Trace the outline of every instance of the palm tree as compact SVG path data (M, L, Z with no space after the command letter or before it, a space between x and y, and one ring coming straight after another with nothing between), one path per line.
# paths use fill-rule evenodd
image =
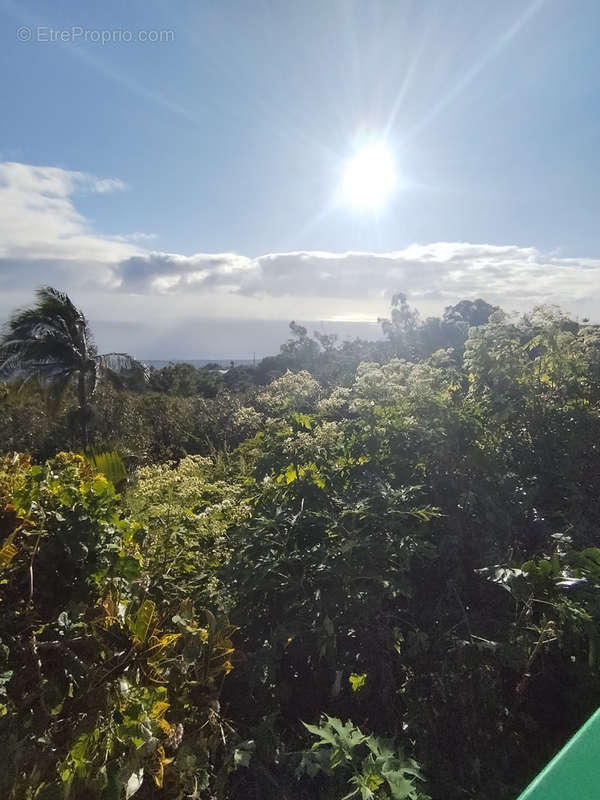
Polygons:
M117 353L98 355L88 323L82 311L77 308L66 294L51 287L42 287L36 291L37 302L31 307L16 311L8 322L0 339L0 377L18 379L23 383L36 378L54 399L59 399L69 385L75 384L78 402L82 438L84 447L88 445L88 426L90 415L90 401L100 379L105 378L122 387L127 379L145 377L145 367L127 354Z

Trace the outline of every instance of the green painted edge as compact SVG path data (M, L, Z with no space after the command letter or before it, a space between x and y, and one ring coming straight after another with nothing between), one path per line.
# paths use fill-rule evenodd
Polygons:
M552 759L528 786L523 793L518 796L517 800L527 800L532 797L533 793L543 782L548 774L558 762L562 760L566 753L575 746L596 723L600 722L600 707L584 724Z

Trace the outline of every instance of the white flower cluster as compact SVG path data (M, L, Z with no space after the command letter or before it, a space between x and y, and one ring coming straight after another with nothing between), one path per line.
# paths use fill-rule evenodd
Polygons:
M356 412L374 404L381 405L394 404L406 390L407 382L413 368L411 364L399 359L393 359L388 363L383 365L372 362L363 362L357 367L355 383L352 388L350 407L351 411Z
M343 424L338 422L324 422L310 431L303 431L286 439L283 445L283 451L294 463L304 463L312 461L317 461L321 458L343 450L345 433Z
M263 415L252 407L244 406L234 412L233 417L234 424L245 433L250 435L256 433L263 427L264 419Z
M185 457L176 467L171 463L141 468L136 475L138 479L135 491L130 494L128 501L137 519L153 528L161 530L166 526L173 529L179 526L192 529L201 534L219 536L248 513L248 503L241 500L241 488L233 482L215 479L213 458L194 455Z
M330 395L320 400L317 407L319 414L324 418L336 418L346 412L351 393L349 388L343 387L336 387Z
M266 388L257 398L257 404L270 414L279 414L288 411L309 411L315 409L321 390L319 383L306 370L295 373L288 370L285 374L271 383Z

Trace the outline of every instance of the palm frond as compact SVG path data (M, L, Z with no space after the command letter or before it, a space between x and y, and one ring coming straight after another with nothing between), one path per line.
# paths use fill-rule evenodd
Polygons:
M6 352L1 354L3 359L0 363L0 379L10 379L16 376L23 368L23 362L19 353L17 352L12 353Z
M116 450L110 451L98 452L92 446L86 450L86 457L95 469L103 474L116 487L127 479L127 472L123 460Z
M76 308L68 296L51 287L42 287L36 291L37 302L34 306L16 311L7 323L0 347L17 346L19 342L27 341L31 343L51 340L68 348L82 361L96 354L86 318L80 310Z
M142 388L149 380L149 370L147 366L126 353L110 353L102 355L96 356L95 360L102 372L102 376L114 386L119 389L127 388L138 389Z
M49 361L60 361L71 364L73 368L77 368L79 360L70 346L49 336L44 338L17 338L6 341L1 351L6 357L17 353L23 362L30 361L40 362Z
M147 371L147 366L126 353L113 352L97 356L97 361L104 367L118 373L138 369Z
M0 336L0 378L7 378L22 386L36 379L46 394L49 404L57 406L70 382L77 378L77 390L76 397L80 411L81 437L85 446L88 442L89 404L100 378L105 378L120 388L142 389L148 379L148 372L145 366L124 352L98 355L86 318L66 294L51 287L42 287L36 291L36 303L30 307L16 311L9 320Z
M66 294L50 287L42 287L36 291L36 302L33 306L16 311L8 321L0 338L0 376L7 378L23 379L37 377L46 385L55 380L63 386L77 370L84 369L97 353L91 343L87 322L82 312L77 309Z

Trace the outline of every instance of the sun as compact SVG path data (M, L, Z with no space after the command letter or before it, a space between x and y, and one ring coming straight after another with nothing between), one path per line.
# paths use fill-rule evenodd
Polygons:
M383 207L397 185L396 167L393 152L383 143L378 142L366 145L360 148L346 163L342 178L341 189L344 200L353 207L364 210L375 210Z

